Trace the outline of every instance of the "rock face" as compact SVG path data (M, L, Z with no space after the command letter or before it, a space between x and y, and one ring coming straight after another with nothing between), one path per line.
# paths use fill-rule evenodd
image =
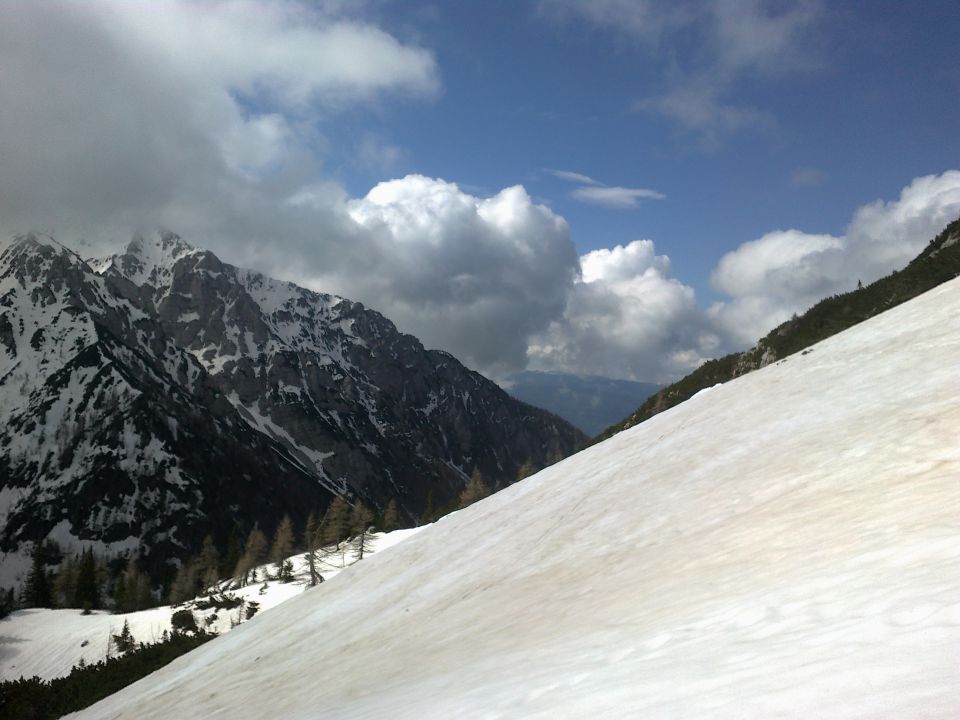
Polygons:
M15 554L24 542L50 537L68 545L91 544L108 555L139 548L157 571L173 557L193 550L208 531L222 537L235 526L244 532L256 523L270 531L285 512L300 522L309 510L320 510L338 493L381 508L394 497L409 521L454 499L475 469L495 488L511 483L524 464L542 467L572 452L585 438L564 421L516 401L445 352L429 351L381 315L349 300L313 292L220 262L212 253L190 247L172 232L135 238L124 254L87 263L51 239L32 235L17 238L0 256L0 414L0 550Z

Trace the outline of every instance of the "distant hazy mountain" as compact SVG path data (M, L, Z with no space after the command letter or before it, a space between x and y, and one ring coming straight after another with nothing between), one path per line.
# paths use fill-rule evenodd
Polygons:
M550 411L592 436L621 419L660 388L654 384L612 379L598 376L585 376L554 372L525 371L511 376L504 386L511 395L527 403Z

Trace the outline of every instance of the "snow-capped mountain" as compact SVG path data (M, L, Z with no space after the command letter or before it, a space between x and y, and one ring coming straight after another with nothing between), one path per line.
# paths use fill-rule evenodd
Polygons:
M110 554L142 547L156 569L172 556L196 547L208 531L221 536L233 527L272 526L286 513L301 521L308 511L322 509L334 492L361 498L378 509L394 497L409 518L417 518L431 502L436 508L455 498L475 469L494 487L511 483L525 462L540 468L570 453L583 437L561 419L519 403L448 354L427 349L377 313L342 298L319 294L222 263L212 253L192 248L171 232L137 237L121 256L87 262L51 239L35 235L20 236L0 253L0 415L0 549L8 554L0 564L0 586L23 568L22 543L50 537L71 548L81 543Z
M798 353L703 393L443 520L223 637L218 638L78 715L83 718L315 717L358 718L687 718L701 720L756 718L917 718L955 720L960 708L956 673L960 640L960 405L960 280L955 280Z

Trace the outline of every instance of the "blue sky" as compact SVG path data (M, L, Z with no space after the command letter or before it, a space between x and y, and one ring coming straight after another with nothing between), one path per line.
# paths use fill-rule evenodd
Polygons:
M668 89L672 63L694 67L707 61L684 56L690 49L669 39L653 49L624 31L593 25L581 18L559 18L550 5L510 2L403 3L385 8L387 20L436 53L444 89L433 102L397 103L366 124L405 152L392 168L397 173L415 172L491 192L518 182L566 218L580 252L649 237L672 259L676 273L710 298L709 272L725 252L772 229L797 227L810 232L842 234L855 208L879 198L892 199L911 178L955 168L960 149L950 117L960 117L960 65L956 61L956 33L960 25L960 12L954 2L868 2L818 5L815 19L799 33L796 64L766 75L746 72L734 81L726 99L769 115L764 121L711 138L655 114L631 109L638 101ZM640 201L635 208L612 211L572 200L572 186L541 171L545 168L574 170L616 186L657 188L668 197L662 201ZM336 168L357 195L381 178L375 170L352 167L349 155Z
M960 13L952 2L829 2L814 0L567 0L420 2L413 0L193 0L0 3L0 157L0 234L44 230L90 255L114 252L136 231L166 227L231 262L366 303L433 347L443 348L494 379L522 369L554 370L665 383L708 358L743 347L823 296L875 279L908 262L943 225L960 215L960 160L954 124L960 113L960 70L955 50Z

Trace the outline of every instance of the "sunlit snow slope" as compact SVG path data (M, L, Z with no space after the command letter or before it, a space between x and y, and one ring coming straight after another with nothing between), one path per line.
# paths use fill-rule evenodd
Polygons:
M960 282L954 281L797 355L708 392L441 521L392 550L364 561L332 580L196 651L81 714L88 718L585 718L958 718L960 706Z

